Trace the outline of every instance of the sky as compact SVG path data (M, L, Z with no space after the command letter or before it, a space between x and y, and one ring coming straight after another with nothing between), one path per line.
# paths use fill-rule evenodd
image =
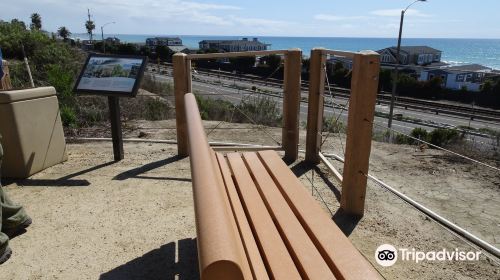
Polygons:
M5 20L17 18L29 23L30 13L37 12L42 16L43 28L48 31L56 31L59 26L66 26L73 33L85 33L84 23L87 19L87 7L91 10L92 17L99 32L102 25L108 22L117 22L104 28L106 32L116 34L189 35L294 36L317 37L397 37L401 10L414 1L410 0L312 0L305 1L265 0L238 1L220 0L44 0L0 0L0 19ZM500 0L495 0L429 0L425 2L417 2L405 13L404 37L411 38L500 38Z

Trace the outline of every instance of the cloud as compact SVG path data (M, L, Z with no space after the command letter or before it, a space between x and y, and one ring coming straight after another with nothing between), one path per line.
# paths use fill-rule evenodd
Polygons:
M340 21L355 20L366 19L369 17L363 16L340 16L325 14L318 14L314 16L315 21L316 20L325 21Z
M183 2L182 5L185 5L190 8L201 10L241 10L242 8L240 7L228 5L209 4L194 2Z
M380 10L375 10L370 12L370 14L378 16L389 17L397 17L401 15L401 10L397 9L384 9ZM405 13L405 15L420 17L432 17L432 15L426 14L414 9L408 9Z
M261 18L248 18L235 16L231 15L228 19L236 24L239 24L250 27L265 27L270 28L287 26L292 23L285 21L273 20Z
M83 7L99 7L98 13L102 10L111 10L115 11L120 10L116 14L120 17L127 16L134 19L153 20L159 22L169 21L199 23L219 26L230 25L232 24L224 17L217 15L217 12L241 10L240 7L229 5L223 5L208 3L203 3L191 1L173 0L147 0L143 1L121 0L75 0L73 4ZM44 1L51 1L49 0L41 0Z

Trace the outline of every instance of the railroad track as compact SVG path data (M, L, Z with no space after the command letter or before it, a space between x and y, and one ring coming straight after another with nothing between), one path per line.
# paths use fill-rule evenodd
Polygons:
M433 112L436 114L444 114L458 116L472 119L490 121L500 122L500 111L449 104L442 103L406 97L398 97L395 106L407 109L413 109ZM225 78L247 82L258 85L282 88L283 86L283 81L278 79L270 78L264 79L260 77L252 75L241 75L215 70L197 68L196 70L198 74L215 77ZM346 99L350 97L350 90L348 89L337 87L330 87L334 95ZM377 102L380 104L390 104L391 96L389 92L380 92L377 97ZM164 71L169 72L172 68L170 64L160 66L160 73ZM308 91L309 87L308 81L302 81L301 86L303 91ZM158 70L158 68L154 66L150 68ZM328 86L325 86L325 91L329 90Z

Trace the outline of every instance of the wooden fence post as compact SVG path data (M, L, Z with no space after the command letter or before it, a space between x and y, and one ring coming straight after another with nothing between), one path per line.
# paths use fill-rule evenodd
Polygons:
M376 52L370 51L362 51L354 56L351 86L351 93L348 114L348 120L346 146L341 198L341 208L347 213L358 216L363 216L364 212L367 178L372 137L372 125L374 116L378 85L380 66L380 61L379 56Z
M301 90L301 83L302 51L299 49L291 49L286 52L284 64L284 82L283 105L283 119L282 140L282 144L285 151L285 160L290 161L295 161L298 157L299 133L300 112Z
M184 95L187 93L192 92L191 85L191 61L187 59L187 55L182 53L177 53L173 55L173 69L174 87L175 99L176 121L177 134L178 156L188 156L187 128L184 104Z
M325 75L324 66L326 62L326 55L323 48L315 48L311 50L309 73L309 86L308 109L307 124L306 147L306 153L305 160L310 163L317 164L321 161L319 155L322 139L322 129L323 125L324 103Z

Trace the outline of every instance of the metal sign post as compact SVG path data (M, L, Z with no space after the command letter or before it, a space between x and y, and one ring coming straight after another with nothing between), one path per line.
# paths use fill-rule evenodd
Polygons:
M114 158L115 162L124 159L123 139L121 127L119 97L113 96L108 96L108 102L110 117L112 138Z
M137 56L105 55L90 54L75 85L74 91L78 94L108 96L109 115L111 126L114 160L117 161L124 159L124 153L119 98L123 97L132 98L136 96L147 62L147 57Z

